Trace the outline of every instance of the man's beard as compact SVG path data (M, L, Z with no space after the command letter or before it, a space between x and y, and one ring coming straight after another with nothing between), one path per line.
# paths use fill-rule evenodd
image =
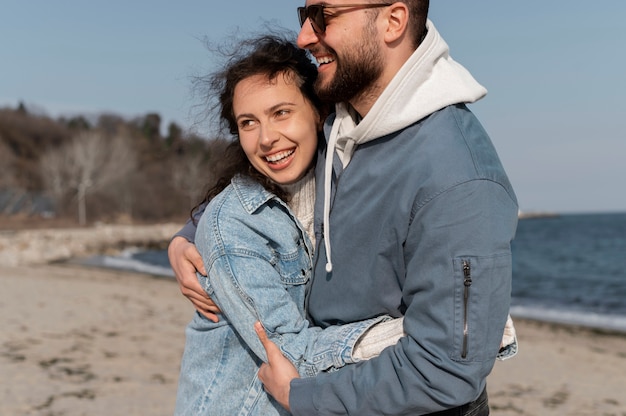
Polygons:
M322 85L322 81L319 77L315 86L316 92L322 101L337 103L340 102L347 102L359 95L367 93L368 88L371 87L381 74L383 70L383 64L379 50L375 43L370 41L377 38L377 36L372 26L368 26L365 30L358 43L351 46L344 55L340 59L335 53L336 71L333 78L328 85Z

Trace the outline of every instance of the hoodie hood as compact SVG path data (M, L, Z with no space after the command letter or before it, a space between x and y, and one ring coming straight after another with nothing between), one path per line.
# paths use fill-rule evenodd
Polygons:
M430 20L427 20L427 34L422 42L385 89L370 110L359 123L357 119L358 115L349 103L340 103L336 105L336 114L328 140L325 164L324 187L324 240L328 262L326 266L327 273L332 270L329 225L331 184L333 155L336 151L344 167L348 165L355 150L358 145L400 130L449 105L475 102L486 95L487 90L475 80L465 68L450 57L449 48Z

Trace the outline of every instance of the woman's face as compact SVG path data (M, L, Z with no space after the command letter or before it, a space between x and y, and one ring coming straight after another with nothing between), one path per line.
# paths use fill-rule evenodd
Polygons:
M240 143L252 165L260 172L278 184L290 184L302 178L311 166L317 148L317 134L321 124L320 116L314 106L302 93L291 76L280 74L270 81L266 75L255 75L244 79L235 86L233 101L233 111L237 124Z

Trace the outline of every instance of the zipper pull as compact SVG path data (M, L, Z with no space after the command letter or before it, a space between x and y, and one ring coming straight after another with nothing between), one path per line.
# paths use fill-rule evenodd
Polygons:
M471 286L472 282L471 273L471 269L470 262L467 260L463 260L463 267L464 281L464 285L467 287Z

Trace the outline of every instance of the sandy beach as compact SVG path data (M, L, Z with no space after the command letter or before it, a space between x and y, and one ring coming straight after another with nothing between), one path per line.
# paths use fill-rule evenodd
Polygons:
M184 329L193 312L192 305L181 295L175 280L139 274L82 267L68 264L16 264L0 264L0 415L90 415L171 415L173 411L180 358L184 342ZM520 353L512 360L497 362L488 382L492 415L626 415L626 335L605 333L582 328L516 319ZM9 250L6 245L0 252Z

